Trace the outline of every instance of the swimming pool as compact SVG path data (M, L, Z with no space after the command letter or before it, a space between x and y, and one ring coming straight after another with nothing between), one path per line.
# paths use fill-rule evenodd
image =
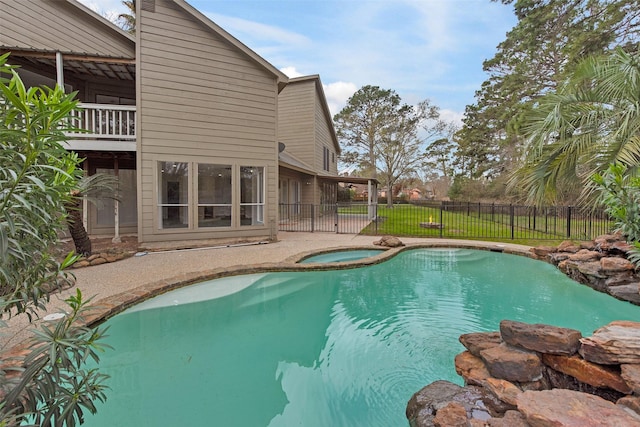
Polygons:
M111 376L107 403L99 405L97 416L88 416L86 426L310 426L406 426L405 405L413 393L434 380L443 379L462 384L461 378L455 373L453 359L463 348L457 340L462 333L498 330L500 320L507 319L576 328L587 334L614 319L640 320L640 307L622 302L573 282L549 264L513 255L462 249L416 249L403 252L381 264L350 270L273 273L231 277L190 286L147 301L109 320L108 342L116 349L102 355L101 370Z
M358 250L346 250L334 251L311 256L300 261L300 263L323 263L340 262L360 260L378 255L386 251L384 250L385 249L362 249Z

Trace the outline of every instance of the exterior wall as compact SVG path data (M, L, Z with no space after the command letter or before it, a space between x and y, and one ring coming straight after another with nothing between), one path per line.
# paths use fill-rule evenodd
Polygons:
M332 136L331 128L332 124L324 113L325 107L322 100L318 94L316 85L321 83L317 78L300 78L304 80L290 82L280 94L279 99L279 141L283 142L286 146L285 150L311 166L315 172L321 175L337 175L337 152L336 143ZM329 170L324 170L324 148L329 149Z
M310 80L301 82L289 83L281 92L278 100L279 106L278 110L279 130L278 140L286 145L285 151L290 153L317 170L316 158L314 142L315 134L315 102L314 98L315 90L315 82Z
M337 156L336 149L330 128L331 125L327 121L323 108L321 100L316 96L315 103L315 139L316 143L315 156L317 170L321 171L325 175L337 175ZM323 147L326 147L329 151L329 170L327 171L323 168L324 158Z
M142 242L214 238L233 238L271 235L277 214L277 87L276 77L171 0L155 0L155 12L139 9L137 19L137 54L138 155L139 185L138 240ZM189 188L192 225L187 229L159 229L160 217L158 206L158 165L159 161L169 161L232 165L237 176L240 166L264 167L266 184L264 226L241 226L235 221L231 227L198 230L194 225L194 188ZM234 215L239 215L239 189L234 180Z
M133 58L135 50L134 42L117 31L79 8L63 0L0 0L0 46L7 47L80 53L94 55Z
M300 204L316 204L314 194L314 185L313 187L314 178L310 175L295 171L280 166L279 171L279 181L288 180L289 182L296 181L300 183ZM279 202L282 203L286 203L280 197ZM290 199L288 203L291 203Z

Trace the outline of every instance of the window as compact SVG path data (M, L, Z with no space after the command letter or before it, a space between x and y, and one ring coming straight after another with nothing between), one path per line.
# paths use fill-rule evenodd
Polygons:
M232 169L230 165L198 164L198 227L230 227L232 215Z
M335 153L333 152L331 152L331 155L332 163L335 164Z
M178 162L158 161L158 202L158 229L175 229L184 228L203 231L219 228L226 228L255 225L265 226L265 168L260 166L245 166L188 162Z
M264 225L264 196L265 192L264 185L264 167L241 166L240 171L240 224L244 226L247 225Z
M323 168L325 171L329 171L329 150L328 148L323 146Z
M163 229L174 228L185 228L189 226L189 206L188 202L189 164L180 162L159 162L158 169L159 181L158 205L160 222L159 227Z

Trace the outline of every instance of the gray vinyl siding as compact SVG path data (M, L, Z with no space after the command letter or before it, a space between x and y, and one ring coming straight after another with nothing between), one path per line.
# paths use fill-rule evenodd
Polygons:
M281 92L278 99L279 141L286 144L285 151L317 170L317 166L315 162L314 141L315 126L314 119L315 110L314 99L314 89L315 85L313 81L289 83Z
M134 58L135 54L135 47L134 42L95 18L87 14L65 1L57 0L0 0L0 46L18 48L57 51L91 55Z
M316 158L319 165L319 169L325 173L323 174L337 175L337 153L330 129L330 125L327 121L320 98L316 98L315 120L316 124L315 128L316 152ZM323 165L324 158L323 147L329 148L329 171L324 170ZM335 162L332 162L332 158L336 160Z
M305 80L290 82L280 94L278 102L279 134L279 140L287 145L285 150L312 167L316 173L324 175L337 175L337 162L336 143L332 136L331 128L332 124L328 121L323 104L316 87L317 79L311 79ZM336 159L335 163L331 162L331 153L330 158L329 171L324 170L323 156L323 147L327 147Z
M155 0L155 12L140 10L138 26L138 97L139 127L140 203L139 240L143 242L211 238L235 238L269 235L270 220L275 221L277 213L277 84L275 76L183 9L170 0ZM176 161L265 167L265 226L242 227L204 231L178 229L158 231L156 179L156 166L158 161ZM236 184L234 191L239 200L239 190Z

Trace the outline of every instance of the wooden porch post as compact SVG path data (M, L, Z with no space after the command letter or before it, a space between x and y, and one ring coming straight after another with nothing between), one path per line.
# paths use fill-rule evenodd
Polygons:
M373 208L372 203L373 199L372 194L372 183L370 179L367 181L368 189L368 219L373 219Z
M88 231L88 201L86 195L83 195L82 206L82 220L84 228L84 229ZM87 176L89 175L89 158L87 157L82 164L84 175Z
M65 90L64 79L64 70L63 68L64 66L62 54L61 52L56 52L56 68L57 82L58 86L60 86L63 91Z
M119 228L119 200L115 198L114 203L114 236L112 240L113 243L121 243ZM118 156L114 154L114 173L116 178L119 179L119 167ZM118 182L118 188L119 186L119 180Z

